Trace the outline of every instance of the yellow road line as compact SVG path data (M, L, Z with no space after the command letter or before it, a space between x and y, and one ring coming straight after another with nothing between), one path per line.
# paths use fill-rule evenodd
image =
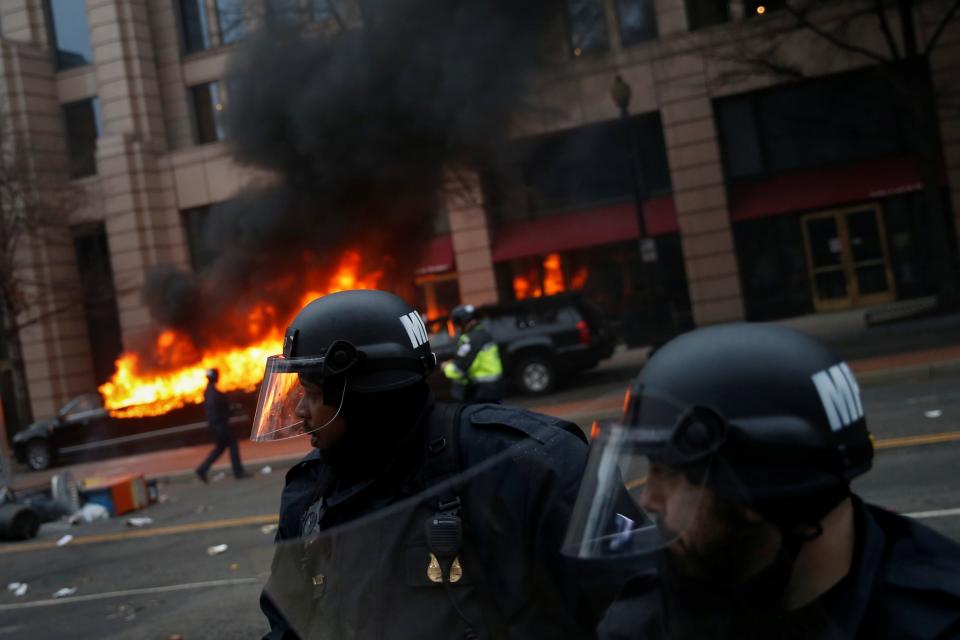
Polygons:
M141 529L77 537L68 543L65 547L72 547L77 545L92 544L180 534L202 531L253 525L273 524L279 521L276 514L270 515L259 515L167 526ZM58 547L56 541L38 541L38 542L14 544L0 546L0 554L7 553L50 549Z
M271 524L278 523L277 515L268 514L217 520L160 527L156 527L77 537L65 546L71 546L138 539L245 526ZM879 450L960 441L960 431L938 433L875 440L874 447ZM58 547L55 540L0 545L0 554L52 549ZM646 478L635 480L631 489L641 485Z
M931 434L901 437L884 439L875 441L874 446L875 449L884 449L905 447L948 442L960 441L960 431L954 431Z

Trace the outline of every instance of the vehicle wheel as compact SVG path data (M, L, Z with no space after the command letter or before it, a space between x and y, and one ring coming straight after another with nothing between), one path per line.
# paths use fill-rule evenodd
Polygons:
M552 391L556 384L556 371L554 365L544 356L533 356L523 359L516 369L516 381L522 392L527 395L543 395Z
M16 504L0 505L0 538L15 540L27 540L35 537L40 527L40 519L36 512L27 506Z
M26 460L28 465L32 470L39 471L47 469L50 465L51 459L49 447L47 443L41 439L32 439L26 445Z

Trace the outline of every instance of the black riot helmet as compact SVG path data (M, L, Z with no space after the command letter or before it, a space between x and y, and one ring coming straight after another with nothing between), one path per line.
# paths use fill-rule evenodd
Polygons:
M752 508L772 522L784 527L815 525L849 492L849 482L872 467L873 449L856 380L847 365L826 346L803 332L776 325L742 323L699 329L671 340L650 358L626 395L621 423L601 430L578 502L579 526L569 542L586 555L606 554L619 531L621 546L636 550L639 538L656 533L655 515L630 513L612 501L625 487L635 500L653 463L662 463L685 473L692 484L698 482L725 497Z
M421 316L400 298L388 292L372 290L358 290L335 293L316 299L303 308L286 331L282 354L268 358L257 409L252 438L256 440L280 439L306 433L294 413L303 393L302 380L323 388L325 401L341 402L346 391L361 393L377 393L397 390L425 380L436 365L436 358L430 347L427 332Z
M470 304L458 305L451 311L450 318L456 326L462 329L473 320L477 318L476 308Z

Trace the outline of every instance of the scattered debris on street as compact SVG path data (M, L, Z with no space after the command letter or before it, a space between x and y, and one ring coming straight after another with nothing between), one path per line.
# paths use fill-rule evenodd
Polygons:
M70 534L67 534L58 539L56 543L58 547L62 547L66 545L71 542L74 538L74 536Z
M228 544L218 544L220 545L215 545L207 548L207 553L212 556L220 554L228 550Z
M22 597L27 593L28 589L28 584L24 582L13 582L8 584L8 590L13 593L17 597Z
M52 594L52 598L62 598L72 596L79 590L75 587L66 587L58 590Z

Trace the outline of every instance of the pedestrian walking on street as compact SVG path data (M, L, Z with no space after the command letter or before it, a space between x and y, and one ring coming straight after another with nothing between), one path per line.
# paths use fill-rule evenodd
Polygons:
M230 410L227 396L216 387L219 377L219 371L214 368L207 370L206 375L208 383L204 393L204 405L209 427L213 432L216 444L210 453L196 470L196 474L204 483L208 482L208 472L214 463L225 450L229 448L232 468L234 477L238 479L246 477L241 461L236 437L230 426Z
M560 545L586 460L587 446L583 431L567 421L497 404L435 405L426 380L437 363L421 318L404 300L384 291L343 291L315 300L302 309L286 332L283 354L268 359L252 435L258 442L308 434L314 450L287 473L281 499L277 543L270 576L260 600L270 626L266 640L328 638L416 640L428 638L592 638L599 617L625 580L616 572L580 579L575 564L561 554Z
M451 392L454 399L467 402L501 402L504 393L503 368L498 347L491 334L479 317L474 306L469 304L455 307L451 313L451 319L459 331L456 355L452 361L446 363L443 369L444 375L451 380Z
M606 614L598 635L604 639L717 639L774 638L824 640L940 639L960 638L960 545L916 521L867 503L851 491L851 481L871 470L874 452L858 385L851 369L826 346L806 334L785 327L744 323L696 330L666 343L647 363L628 392L621 424L604 427L596 441L566 544L578 557L632 564L644 556L650 560L649 574L634 579ZM624 506L616 489L627 489L634 500Z

